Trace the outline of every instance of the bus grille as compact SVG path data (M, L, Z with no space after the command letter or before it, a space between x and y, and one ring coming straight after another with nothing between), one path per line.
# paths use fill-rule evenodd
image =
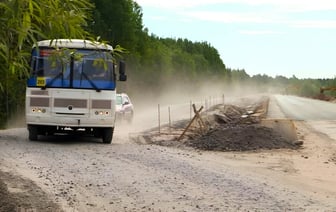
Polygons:
M30 106L33 107L49 107L49 98L43 97L30 97Z
M71 99L55 98L54 101L54 107L66 107L71 106L75 108L87 108L87 100L85 99Z
M92 108L95 109L111 109L112 105L112 101L110 100L92 100Z

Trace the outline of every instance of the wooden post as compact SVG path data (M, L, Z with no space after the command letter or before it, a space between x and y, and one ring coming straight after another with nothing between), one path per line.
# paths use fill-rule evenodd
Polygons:
M200 118L200 115L199 114L203 108L203 106L201 106L201 107L197 112L195 105L196 104L192 104L192 106L194 110L195 114L194 116L185 129L177 140L180 141L180 140L184 135L189 128L192 124L197 118ZM202 122L204 125L203 121Z
M190 99L190 120L192 120L192 101Z
M168 106L168 114L169 118L168 116L169 120L169 130L171 130L171 119L170 106Z
M193 108L195 115L196 117L197 115L197 117L204 127L206 126L203 121L199 113L200 111L201 110L197 111L195 106L193 103ZM200 125L201 129L203 129L202 126L201 127ZM203 106L200 108L203 109Z
M158 131L160 135L160 104L158 104Z

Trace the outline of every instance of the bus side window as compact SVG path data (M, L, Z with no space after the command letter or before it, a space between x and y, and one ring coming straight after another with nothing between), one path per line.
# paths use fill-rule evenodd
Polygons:
M31 66L31 75L36 75L36 67L37 63L36 65L37 62L36 57L32 57L31 60L30 64Z
M44 65L43 59L37 57L33 57L31 64L32 70L32 75L35 76L43 76L44 70L43 63Z

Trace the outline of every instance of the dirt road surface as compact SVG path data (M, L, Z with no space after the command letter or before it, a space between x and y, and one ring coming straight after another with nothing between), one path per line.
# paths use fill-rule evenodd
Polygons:
M302 148L295 150L284 149L241 152L216 152L195 150L191 148L180 148L138 144L133 142L127 136L130 129L123 127L117 129L112 145L101 144L99 140L89 137L64 136L44 137L36 142L27 141L27 129L19 128L0 131L0 191L0 211L32 210L37 211L336 211L336 149L334 128L336 117L327 120L318 118L305 121L302 117L295 122L299 138L304 141ZM292 117L287 111L302 111L303 106L315 104L311 102L300 105L301 99L287 96L276 96L271 98L269 114L272 118ZM328 110L335 111L335 107L328 104L328 108L324 104L314 110Z

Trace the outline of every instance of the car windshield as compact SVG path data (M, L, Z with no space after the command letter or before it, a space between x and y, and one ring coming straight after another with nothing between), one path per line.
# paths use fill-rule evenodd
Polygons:
M118 105L122 105L122 96L118 95L117 94L116 101L117 106Z

